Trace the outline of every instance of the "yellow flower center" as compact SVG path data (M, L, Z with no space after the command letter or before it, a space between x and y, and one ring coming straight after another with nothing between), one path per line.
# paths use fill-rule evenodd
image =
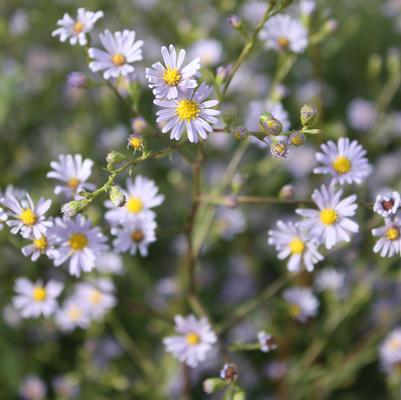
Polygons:
M136 214L143 210L143 204L142 200L138 197L132 197L127 201L127 205L126 206L129 212Z
M26 225L30 225L30 226L35 224L37 220L37 218L34 212L30 209L23 209L23 210L20 215L20 220Z
M289 309L290 315L294 317L298 317L301 313L301 307L297 304L291 304Z
M41 238L37 239L34 239L33 242L34 246L39 250L42 251L46 250L48 246L48 242L46 236L42 235Z
M300 146L304 144L304 137L301 135L295 135L291 137L291 144L295 146Z
M86 235L82 233L72 233L69 239L69 244L72 250L76 251L80 251L86 247L88 243L88 239Z
M131 235L132 240L137 243L141 242L144 238L144 234L142 230L135 230Z
M74 177L70 179L69 178L68 185L71 189L75 191L77 188L80 182L77 178Z
M179 101L176 109L176 113L178 117L182 120L190 121L198 117L200 113L200 109L198 103L192 100L183 100Z
M191 332L187 334L185 338L188 344L192 346L196 345L200 343L200 338L198 334L193 332Z
M82 32L84 28L84 24L82 22L78 21L74 24L73 29L74 33L78 34Z
M136 149L136 150L141 148L142 144L142 139L138 137L132 137L129 139L129 143L132 148Z
M76 321L82 316L82 312L78 307L74 306L72 306L68 311L67 315L71 321Z
M99 291L95 289L90 293L90 294L89 298L90 302L96 305L100 304L100 303L102 299L102 293Z
M181 78L181 76L178 70L176 69L172 69L168 68L164 71L163 78L164 82L168 85L170 86L174 86L178 84Z
M120 66L126 63L126 59L124 55L120 53L117 53L113 55L111 59L114 65L115 64L116 66Z
M280 47L284 49L288 47L290 42L288 38L282 36L277 39L277 42Z
M293 255L294 254L301 254L303 253L305 249L305 245L303 241L298 237L294 237L289 244L290 249Z
M388 228L385 234L388 240L392 240L391 241L399 239L400 235L400 231L398 228L394 227L389 227L391 228Z
M320 213L320 219L322 223L326 225L330 225L334 224L337 220L338 216L336 211L334 209L330 208L324 208Z
M392 351L394 351L394 352L399 350L401 346L401 340L397 337L395 337L391 339L390 340L389 346Z
M45 300L47 296L46 291L43 287L35 287L33 291L33 297L36 302L41 302Z
M339 156L333 161L332 166L333 168L337 173L342 175L348 173L350 170L352 166L352 164L350 160L347 157L343 156Z

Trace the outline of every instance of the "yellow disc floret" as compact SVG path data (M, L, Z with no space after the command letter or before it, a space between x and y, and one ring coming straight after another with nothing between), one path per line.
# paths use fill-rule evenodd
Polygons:
M395 240L399 239L400 235L400 231L397 227L393 227L393 226L387 229L385 234L387 239L392 241Z
M119 66L125 64L126 60L126 59L124 55L120 53L117 53L113 55L111 59L114 65Z
M31 226L35 224L37 220L37 217L34 212L30 209L23 209L19 217L20 217L20 220L26 225L27 225Z
M101 292L95 289L90 293L89 298L90 302L93 304L97 305L101 303L102 297L103 297Z
M339 174L342 175L347 173L351 170L352 164L350 160L347 157L343 156L339 156L333 161L332 165L333 169Z
M284 49L288 47L290 42L289 43L289 39L285 37L279 37L277 40L278 45L282 48Z
M132 240L137 243L141 242L144 238L144 234L142 230L135 230L131 235Z
M41 238L33 240L33 245L34 243L35 248L41 251L43 251L47 249L48 245L48 241L46 237L47 236L42 235Z
M75 191L77 188L80 182L78 178L73 177L68 180L68 184L69 188L70 188Z
M79 320L79 319L82 315L82 311L77 306L73 306L68 310L67 314L69 319L73 322Z
M72 250L77 251L83 250L87 245L88 243L88 239L86 235L82 233L74 233L70 235L69 240L69 244Z
M42 287L38 287L40 286L36 287L35 287L33 291L33 297L36 302L41 302L45 300L47 296L46 290Z
M305 248L305 244L299 237L295 237L290 241L289 246L292 254L301 254L304 252Z
M163 79L166 84L170 86L174 86L178 84L181 79L181 76L178 70L176 69L167 68L164 72L163 75Z
M78 21L74 24L73 29L74 33L77 34L81 33L82 32L84 28L84 24L80 21Z
M136 214L143 210L143 204L142 200L138 197L132 197L128 199L126 206L129 212Z
M337 213L334 209L330 208L326 208L320 211L320 218L321 222L325 225L331 225L335 223L337 221L338 217Z
M297 304L294 303L290 305L289 310L290 314L294 317L296 318L297 317L301 314L301 307Z
M188 344L192 346L196 345L200 343L200 338L198 334L193 332L189 332L185 337Z
M180 101L179 101L176 109L176 113L178 117L182 120L189 121L194 119L198 117L200 113L200 108L198 103L192 100L182 100Z
M141 138L139 137L133 136L129 138L129 145L136 150L140 149L142 146L143 142Z

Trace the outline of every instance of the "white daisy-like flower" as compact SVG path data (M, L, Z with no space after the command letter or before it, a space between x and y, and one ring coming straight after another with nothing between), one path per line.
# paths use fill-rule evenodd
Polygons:
M347 111L347 117L350 125L353 128L360 131L367 131L373 128L378 118L378 114L374 103L364 99L358 98L351 101Z
M31 238L31 244L25 246L21 249L24 256L29 257L35 262L41 255L46 255L49 259L53 258L54 254L54 250L55 238L53 235L46 234L42 234L42 236L38 239L34 237Z
M311 209L297 209L296 213L306 218L297 224L301 228L310 231L311 235L322 241L327 249L330 249L342 240L348 242L350 241L350 233L358 232L359 228L357 224L349 218L355 215L356 210L358 206L355 202L357 198L356 194L349 196L341 200L343 193L341 189L336 191L334 186L327 187L322 185L320 189L315 189L312 195L312 199L316 204L319 210Z
M96 261L109 247L104 243L108 240L98 227L93 227L91 221L87 220L82 215L78 215L75 219L63 218L56 218L55 225L51 232L56 238L56 248L54 254L54 263L57 268L69 259L69 271L71 275L79 277L82 271L89 272L95 267Z
M8 217L6 212L0 207L0 230L2 230L5 222L7 221Z
M20 232L24 238L28 238L32 236L39 240L45 232L46 234L47 229L53 225L53 222L45 219L45 214L51 206L51 200L45 200L42 196L36 205L33 202L29 194L27 193L25 198L19 201L18 199L11 194L7 194L3 202L4 206L9 209L8 216L7 225L11 227L11 233L16 234Z
M345 273L334 268L328 268L323 270L318 273L315 279L315 285L317 290L321 292L324 291L329 290L337 294L341 294L346 286L346 278Z
M63 194L68 197L78 199L82 197L77 194L83 190L95 190L95 185L86 182L90 176L92 171L93 161L89 159L84 160L80 154L73 155L69 154L67 155L59 155L58 161L52 161L50 164L53 170L47 173L47 177L60 181L63 185L57 185L54 190L55 195Z
M283 259L289 258L287 266L289 271L299 271L303 264L307 271L313 271L315 264L323 259L323 257L318 250L318 243L312 236L301 229L291 222L286 223L282 221L277 221L277 229L268 231L269 238L268 243L275 246L278 253L278 258L282 260Z
M178 141L181 137L185 129L190 143L197 143L200 139L207 139L207 134L213 131L212 125L218 124L218 118L216 118L220 113L220 111L212 108L218 104L218 100L206 100L214 90L203 82L196 90L191 89L179 94L178 98L171 100L165 100L155 99L154 103L163 108L157 112L157 122L165 124L162 129L163 134L170 131L170 139L174 139Z
M319 305L319 301L310 288L302 287L295 287L284 290L283 297L287 302L289 307L289 312L291 316L300 322L303 323L307 322L308 319L317 315Z
M185 318L179 315L175 317L175 330L179 335L165 338L163 342L166 347L166 351L172 353L179 361L184 362L189 366L193 368L198 366L199 363L204 361L208 352L212 349L213 345L217 340L216 334L212 330L207 318L198 319L192 315L185 317Z
M393 367L401 363L401 328L397 327L385 338L380 347L379 351L380 359L381 363L386 371L391 371Z
M350 184L354 182L358 184L361 184L371 172L371 168L365 156L367 151L355 140L351 142L348 138L339 138L337 145L332 141L328 141L327 143L321 145L322 152L316 153L316 160L324 165L315 168L313 173L322 174L331 174L333 183L338 183L343 186L346 183Z
M136 217L143 213L149 213L153 215L153 212L149 210L162 204L164 200L164 195L160 194L159 190L154 181L138 174L133 182L131 178L126 179L126 190L121 190L126 197L127 201L124 207L117 207L112 204L111 201L106 201L105 206L110 209L110 210L105 213L105 217L111 226L115 226L119 224L124 225L128 220Z
M169 49L163 46L161 51L165 65L159 62L153 64L151 68L146 68L146 77L149 82L149 86L153 91L156 98L162 98L173 99L177 97L179 92L194 88L198 85L194 78L200 68L199 57L196 58L184 67L185 50L181 49L177 57L176 51L173 45L169 45Z
M308 16L309 16L312 14L316 7L316 1L314 0L301 0L300 4L299 5L301 13L302 14Z
M373 209L379 215L386 219L395 215L400 207L401 198L399 193L395 191L391 192L378 194L375 201Z
M259 331L261 332L258 332L257 336L260 346L261 351L266 353L277 348L277 344L272 335L263 331Z
M14 289L16 293L13 299L13 304L15 308L19 310L22 317L25 318L35 318L41 315L48 317L52 315L56 310L58 306L56 299L62 292L64 285L58 281L51 280L44 284L40 281L34 283L25 278L17 278Z
M132 73L135 69L131 64L142 59L142 50L143 40L135 41L135 31L125 30L122 32L117 31L113 33L106 29L99 37L102 44L105 50L101 50L96 48L90 48L88 51L89 56L94 60L89 63L89 67L93 72L104 71L103 74L104 79L116 78L119 76L126 76Z
M287 15L276 15L269 19L266 23L260 34L261 39L264 40L267 47L280 51L289 50L295 53L303 53L308 44L308 32L301 22Z
M380 257L391 257L396 254L401 254L401 219L397 217L394 220L379 228L372 229L372 235L379 238L374 247L373 248L374 253L380 253Z
M27 375L24 379L19 388L19 394L23 400L45 400L47 393L47 389L45 383L36 375Z
M114 287L111 281L106 279L98 279L92 282L80 283L76 286L74 296L80 300L90 319L99 320L105 315L105 313L116 305L116 300L114 294Z
M116 238L113 242L114 248L119 252L128 252L132 255L136 255L139 250L140 255L144 257L148 255L148 245L156 241L156 233L155 233L157 225L153 213L143 213L136 218L132 218L125 223L121 228L116 228L112 230L112 234L116 236Z
M56 313L55 317L55 321L57 325L61 330L66 331L70 331L78 327L84 329L89 326L91 321L88 314L87 310L84 305L83 301L76 297L77 296L72 296L65 301L61 309Z
M63 18L57 21L57 23L60 27L52 32L52 36L59 36L61 42L65 42L68 38L71 45L78 43L82 46L85 46L87 43L87 39L86 34L90 32L93 28L96 22L104 15L102 11L93 12L85 10L84 8L79 8L77 12L76 18L74 20L68 13L64 14Z

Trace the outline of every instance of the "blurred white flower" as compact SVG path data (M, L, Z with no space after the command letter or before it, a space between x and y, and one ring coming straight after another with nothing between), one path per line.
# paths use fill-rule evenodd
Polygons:
M36 375L27 375L24 379L20 386L19 391L20 396L25 400L44 400L47 393L47 389L44 382Z
M319 301L310 288L302 287L294 287L285 290L283 294L283 298L287 301L289 307L289 311L292 317L302 323L306 323L308 319L317 315L319 305Z
M85 219L82 215L78 215L75 219L63 218L56 218L54 227L52 233L56 239L56 248L54 254L54 265L58 267L69 259L69 271L71 275L79 277L82 271L88 272L95 268L97 259L99 259L103 252L107 251L108 247L105 243L107 239L98 227L92 227L91 221Z
M204 361L208 352L212 349L213 345L217 340L217 338L206 318L198 319L195 316L191 315L184 317L178 315L174 318L176 323L175 330L179 335L165 338L163 341L166 347L166 351L172 353L179 361L184 362L189 366L193 368L198 366L199 363Z
M27 238L32 236L39 240L45 232L46 234L47 229L53 225L53 222L45 219L45 214L51 206L51 200L45 200L42 196L39 200L36 206L27 192L25 199L19 200L10 193L8 193L3 201L3 205L10 210L7 213L8 219L6 222L11 228L10 232L13 234L21 233L24 238Z
M163 134L170 131L170 139L180 140L182 133L186 130L188 138L191 143L197 143L200 139L207 139L207 134L213 131L212 126L218 123L216 116L220 115L220 111L212 108L218 104L218 100L206 100L214 90L203 82L196 90L189 90L183 93L180 93L176 100L163 100L155 99L154 103L163 108L157 112L157 123L165 123L162 129Z
M341 200L343 193L342 189L336 190L333 186L327 187L322 185L320 189L315 189L312 195L312 199L316 204L319 210L309 209L297 209L296 213L304 217L304 220L298 223L298 226L305 230L310 231L312 235L323 242L328 250L342 240L348 242L350 241L350 233L358 232L359 228L357 224L349 218L355 215L356 210L358 206L355 202L357 198L356 194L349 196Z
M97 270L102 273L108 273L112 274L121 275L124 273L124 268L123 261L121 255L114 253L116 252L109 252L103 253L101 258L97 262Z
M312 14L316 7L316 1L314 0L301 0L299 5L301 13L302 14L308 16L311 14Z
M75 296L72 296L65 301L61 309L56 313L55 317L55 321L57 325L61 330L66 331L70 331L78 327L83 329L87 328L90 324L90 319L87 310L84 305L83 301Z
M95 12L87 11L83 8L79 8L77 12L76 18L74 20L68 13L64 14L63 18L57 21L57 23L60 27L52 32L52 36L59 36L61 42L65 42L68 38L71 45L78 43L82 46L85 46L87 43L87 39L86 34L90 32L93 28L98 19L102 18L104 14L100 11Z
M119 76L126 76L132 73L135 69L131 64L142 59L142 49L143 41L141 40L135 42L135 31L124 30L122 33L118 31L113 33L106 29L99 37L103 46L106 51L95 48L90 48L88 51L89 56L93 59L89 64L89 68L94 72L103 71L103 75L104 79L116 78Z
M257 335L258 340L260 344L261 351L266 353L277 348L277 344L272 335L264 331L260 331Z
M161 50L165 66L159 62L152 65L152 68L146 68L146 77L149 82L149 86L153 91L156 98L162 98L173 99L178 97L178 92L197 87L197 83L194 78L200 68L199 57L196 58L188 64L184 66L185 50L181 49L177 57L176 51L173 45L170 45L168 50L164 45Z
M15 283L14 291L15 289L16 294L13 298L13 304L15 308L19 310L22 317L25 318L35 318L41 315L48 317L54 313L58 306L56 299L61 293L64 286L62 283L52 280L48 281L48 283L44 284L40 281L34 283L26 278L18 278Z
M208 66L214 65L220 62L222 58L223 52L223 48L222 44L218 41L214 39L205 39L197 42L191 47L190 52L190 57L199 57L201 65Z
M65 375L61 375L53 379L52 384L54 391L57 396L61 396L61 398L70 400L73 399L78 398L80 391L78 380L71 376Z
M352 128L361 131L367 131L373 127L377 119L377 112L373 103L364 99L357 98L352 101L349 106L347 112L348 120Z
M337 294L341 294L345 286L346 281L345 280L345 275L343 272L333 268L327 268L319 271L315 279L315 284L318 291L322 291L329 290Z
M389 373L393 368L401 363L401 328L397 327L393 331L389 333L380 346L379 353L381 362L384 368Z
M317 152L316 157L317 161L324 165L315 168L313 172L317 174L332 174L332 183L338 183L341 185L354 183L361 184L371 172L372 169L366 157L366 150L355 140L351 142L348 138L340 138L336 145L333 141L329 141L321 145L322 152Z
M276 15L269 19L260 33L261 40L264 40L267 47L280 51L287 50L297 53L302 53L306 48L308 44L308 34L306 29L301 22L286 15Z
M65 155L61 154L58 161L52 161L50 164L53 170L47 173L46 177L61 181L64 185L57 185L54 190L55 195L63 194L71 198L79 199L82 197L77 194L83 190L88 190L90 191L95 189L95 185L86 182L90 176L92 171L93 161L89 159L84 160L80 154L70 155L72 154Z
M323 259L323 257L318 250L318 243L316 239L308 233L298 228L294 223L290 222L286 223L280 220L277 223L277 229L268 231L269 236L268 243L275 246L278 253L278 258L282 260L283 259L289 258L287 266L289 271L299 271L303 265L307 271L313 271L315 264Z
M246 227L246 220L242 211L236 208L232 209L225 207L220 207L217 209L216 216L215 225L219 233L224 239L229 240L233 239L234 236L239 234L245 231Z

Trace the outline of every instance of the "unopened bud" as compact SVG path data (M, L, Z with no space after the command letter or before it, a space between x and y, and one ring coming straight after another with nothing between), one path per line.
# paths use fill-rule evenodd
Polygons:
M228 21L231 26L235 29L240 29L242 25L242 18L237 15L232 15L228 17Z
M288 157L288 149L289 151L288 144L288 138L284 136L280 136L271 143L270 148L271 154L276 158L284 159Z
M238 379L238 369L236 365L234 364L225 364L223 368L220 372L220 377L225 380L231 383Z
M120 153L115 151L111 151L106 155L107 167L110 168L119 163L127 159L126 158L122 153Z
M302 146L305 142L305 136L303 133L299 132L295 132L291 134L289 138L289 144L292 146L297 147Z
M236 391L232 398L232 400L246 400L246 396L244 391L241 389L240 389Z
M295 194L295 189L293 185L288 184L283 186L280 191L279 196L280 199L289 200L294 198Z
M261 129L268 135L274 135L274 136L278 135L282 132L283 128L282 123L271 114L272 113L265 112L260 116L259 121Z
M233 110L225 110L222 115L222 118L224 122L227 126L229 126L235 121L237 117L237 113Z
M230 64L226 66L220 66L217 68L216 75L216 82L219 84L221 84L226 80L230 73L232 69L232 65Z
M245 138L248 133L247 129L246 128L242 126L235 127L232 131L233 134L235 139L240 140L244 138Z
M74 200L70 202L66 203L61 206L61 212L64 216L69 217L73 217L80 213L85 211L88 207L90 203L90 201L86 199L82 199L84 200Z
M119 207L123 207L126 203L127 200L125 195L124 194L118 186L112 186L109 192L109 196L110 200L114 206Z
M205 393L210 394L222 389L226 386L226 382L223 380L219 378L208 378L210 379L206 379L203 383L203 389Z
M307 126L311 125L314 121L317 115L317 110L315 106L309 105L305 104L307 105L303 105L300 111L300 117L302 126Z

